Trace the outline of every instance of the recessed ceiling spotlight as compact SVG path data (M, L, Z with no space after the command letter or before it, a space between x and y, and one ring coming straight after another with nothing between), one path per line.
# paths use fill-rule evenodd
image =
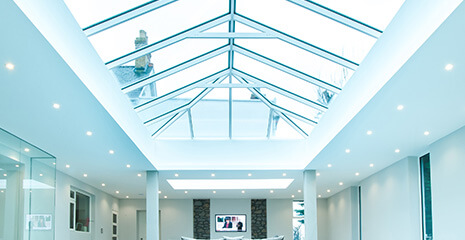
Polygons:
M430 135L430 132L429 131L425 131L424 134L426 136Z
M53 103L52 107L55 109L60 109L60 104L56 103Z
M70 165L66 164L65 166L66 168L70 168Z
M448 64L445 66L445 70L449 71L453 69L454 65L450 64Z
M30 149L29 148L25 148L24 151L26 152L30 152Z
M274 191L272 190L270 190L270 193L274 193Z
M175 177L179 177L179 174L175 173L177 174L174 174Z
M322 196L323 195L318 195L318 198L321 198Z
M107 185L104 183L102 183L101 186L104 187Z
M14 64L8 62L8 63L5 64L5 67L9 70L14 70L15 66Z
M346 149L345 151L346 153L350 153L351 150L350 149Z
M249 177L252 176L252 173L249 173L248 175Z
M404 109L404 106L402 105L398 105L397 107L397 111L398 109L399 111Z
M137 174L138 177L142 177L142 174L140 173Z
M90 131L87 131L86 134L88 136L92 136L94 134Z
M213 173L210 175L213 177L215 177L215 174Z
M339 182L339 185L342 186L343 184L343 182Z
M129 164L127 164L126 167L129 168L132 166Z
M114 150L109 150L109 154L114 154L115 153Z
M216 191L213 191L213 194L216 194Z
M56 162L51 163L54 165L56 165Z
M129 196L126 196L126 198L129 198Z
M332 164L328 164L327 167L330 168L332 167Z
M282 176L286 176L288 174L284 173L283 172Z
M332 191L329 189L325 190L329 193Z
M360 174L361 173L357 172L356 171L355 176L359 176Z
M299 193L303 192L301 191L303 190L298 190Z
M42 177L44 175L42 173L38 175Z
M121 193L117 190L117 191L114 192L117 194Z
M17 168L21 167L19 165L15 165L16 169Z
M295 195L291 195L292 198L295 198Z
M189 191L184 191L185 194L189 193L187 192Z
M8 175L6 173L2 175L6 177Z
M318 173L317 171L316 176L320 176L321 175L319 171Z
M164 196L165 199L169 197L165 196Z
M163 191L158 191L158 194L161 194L162 192Z
M244 195L245 191L244 190L241 191Z
M400 151L400 149L395 149L395 153L399 153Z
M82 175L85 177L89 176L85 173Z
M374 167L374 164L372 163L368 165L371 167Z
M373 133L373 131L371 130L369 130L365 133L368 135L372 135Z
M3 193L4 193L4 190L1 190L0 192Z

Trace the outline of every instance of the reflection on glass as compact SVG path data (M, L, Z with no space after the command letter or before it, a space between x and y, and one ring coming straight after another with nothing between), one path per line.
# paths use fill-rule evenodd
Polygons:
M75 219L76 227L76 231L89 232L90 230L90 197L86 195L79 192L76 192L76 221Z
M357 63L361 62L377 40L373 38L313 12L296 5L285 0L237 0L237 12L241 14L278 30L286 33L338 55L348 59Z

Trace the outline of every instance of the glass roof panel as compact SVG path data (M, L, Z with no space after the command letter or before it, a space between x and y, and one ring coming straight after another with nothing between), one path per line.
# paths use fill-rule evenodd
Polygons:
M219 88L211 90L211 91L206 97L200 101L191 109L194 133L194 139L229 139L229 101L222 99L215 99L215 97L208 96L208 95L217 96L221 95L223 93L217 93L222 89Z
M272 130L270 135L270 139L303 139L305 138L292 127L283 119L277 115L273 115L275 119L275 121L273 121Z
M267 131L270 118L270 109L261 101L253 96L251 92L245 88L234 88L232 91L232 137L236 139L246 138L249 139L265 139L267 135Z
M63 0L72 13L75 18L79 24L81 28L84 28L101 21L121 13L145 3L149 0L132 0L130 1L120 0Z
M311 0L317 3L343 14L381 30L385 29L402 5L405 0L388 0L390 1L382 0Z
M151 135L158 131L162 126L168 122L170 118L164 118L146 125L147 129Z
M328 60L277 39L238 39L234 42L240 46L278 62L326 82L337 87L342 88L350 77L351 77L354 71Z
M228 12L229 8L227 0L202 0L202 6L200 9L198 1L181 0L170 4L151 12L133 19L94 35L90 36L89 39L97 51L104 62L107 62L114 59L131 52L134 50L134 38L139 35L139 31L143 30L147 33L148 39L148 44L154 43L217 17Z
M288 115L285 115L292 121L301 129L307 134L309 135L312 131L314 128L315 127L309 124L299 120L299 119L294 118Z
M296 5L285 0L237 0L237 12L242 15L246 16L285 33L293 36L357 63L361 62L374 44L376 39L355 30L332 20Z
M180 118L175 121L158 136L157 139L191 139L191 135L188 112L185 112Z
M264 81L308 99L316 102L319 98L318 90L322 89L299 78L293 76L281 71L259 62L240 54L235 54L235 68L246 73L256 77ZM260 83L258 80L254 82Z

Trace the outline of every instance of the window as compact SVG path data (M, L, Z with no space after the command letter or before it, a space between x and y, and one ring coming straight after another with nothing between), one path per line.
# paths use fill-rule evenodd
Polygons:
M117 227L118 223L118 217L117 212L113 212L112 217L112 227L113 225L112 232L112 240L117 240L118 226Z
M423 240L429 240L433 239L432 213L432 209L431 186L431 178L430 159L430 155L426 154L420 158L420 171L421 175L422 211L423 217L422 221L423 231Z
M293 240L301 240L305 239L305 235L304 214L304 201L300 200L298 201L294 201L293 204Z
M74 229L75 231L86 232L90 232L90 196L86 194L79 192L80 191L70 190L70 229Z

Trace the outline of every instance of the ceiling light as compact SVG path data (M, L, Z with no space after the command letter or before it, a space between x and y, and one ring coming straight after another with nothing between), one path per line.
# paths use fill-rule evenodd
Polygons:
M104 183L102 183L101 186L104 187L107 185Z
M270 190L270 193L274 193L274 191L272 190Z
M52 105L54 109L60 109L60 105L61 104L55 103Z
M299 193L303 192L301 191L303 190L298 190Z
M345 151L346 153L350 153L350 149L346 149Z
M343 184L343 182L339 182L339 185L342 186Z
M400 151L400 149L395 149L395 153L399 153Z
M373 167L374 167L374 164L372 163L368 166Z
M320 173L318 172L317 171L316 176L320 176Z
M121 193L117 190L117 191L114 192L117 194Z
M424 134L426 136L427 136L431 133L429 131L425 131Z
M244 195L245 191L244 190L240 192L242 192Z
M0 192L3 193L4 193L4 190L1 190Z
M143 175L140 173L138 173L137 176L140 177Z
M126 167L129 168L132 166L129 164L127 164Z
M179 174L175 173L177 174L174 174L175 177L179 177Z
M322 196L323 195L318 195L318 198L321 198Z
M295 195L291 195L292 198L295 198Z
M332 164L328 164L327 167L330 168L332 167Z
M6 173L2 175L6 177L8 175Z
M85 173L82 175L85 177L89 176Z
M215 174L213 173L210 175L213 177L215 177Z
M356 171L355 176L359 176L360 175L358 171L357 173Z
M284 173L283 172L282 176L286 176L288 174Z
M8 70L14 70L15 66L14 64L10 63L6 63L5 66Z
M165 196L164 196L165 199L169 197Z
M445 66L445 70L449 71L453 69L454 65L450 64L448 64Z
M126 198L129 198L129 196L126 196Z
M372 135L373 133L373 131L371 130L369 130L365 133L368 135Z
M239 190L256 189L268 189L272 188L277 189L286 189L295 179L167 179L167 181L174 189L179 190L201 190L226 189L231 190L235 189Z
M163 191L158 191L158 194L161 194L162 192Z
M216 194L216 191L213 191L214 194Z
M54 165L56 165L56 162L51 163Z
M19 165L15 165L16 168L19 168Z
M42 173L38 175L42 177L44 175Z
M114 150L109 150L109 154L114 154L115 153Z
M30 152L30 149L29 148L25 148L24 151L26 152Z
M184 191L185 194L189 193L187 192L189 191Z
M329 189L325 190L329 193L332 191Z
M404 106L402 105L398 105L397 107L397 111L398 109L399 111L404 109Z
M251 174L250 172L248 175L249 177L253 175Z
M66 164L65 168L66 166L66 168L70 168L70 165Z
M92 136L94 134L90 131L87 131L86 134L88 136Z

